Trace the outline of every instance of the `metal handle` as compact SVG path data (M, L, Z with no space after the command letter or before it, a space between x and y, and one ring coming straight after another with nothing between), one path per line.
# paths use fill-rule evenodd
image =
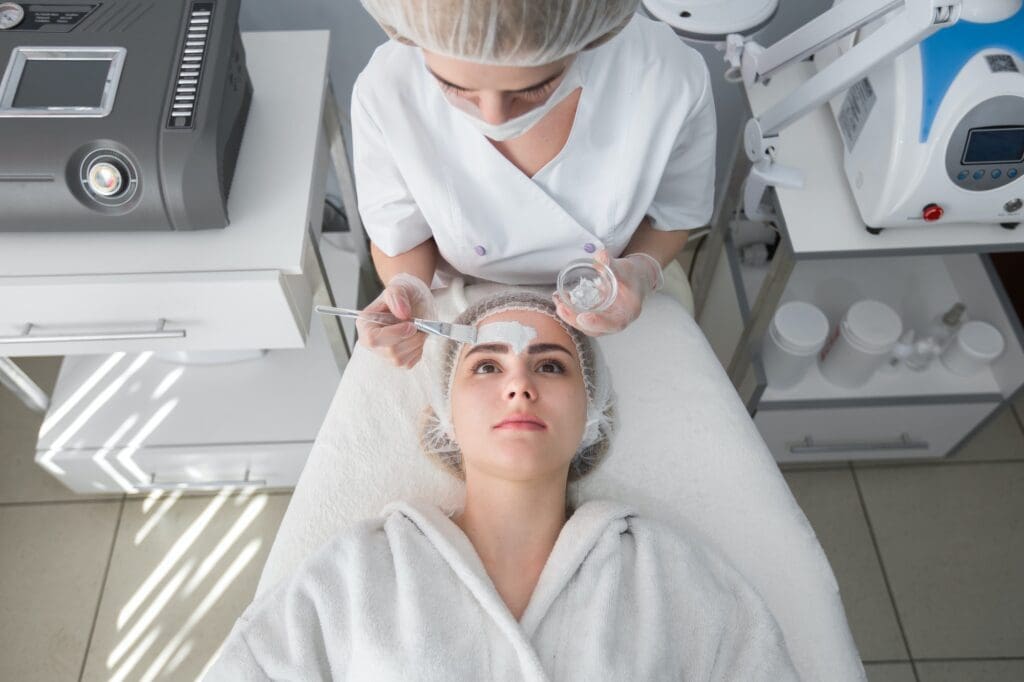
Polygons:
M29 323L21 336L0 336L0 344L17 344L40 343L108 341L139 340L180 338L186 337L186 330L182 329L174 330L165 329L166 319L160 319L157 323L157 329L153 331L139 332L120 332L81 334L56 334L32 336L30 333L34 325Z
M811 436L807 436L803 441L789 445L789 451L794 454L831 453L853 450L882 451L930 449L930 444L925 441L913 441L909 435L904 433L898 439L891 441L856 441L821 443L815 443Z
M361 319L370 322L385 325L390 325L402 322L396 316L385 313L375 313L343 308L321 305L316 305L314 309L317 313L352 319Z
M266 487L268 482L264 479L251 479L248 469L243 479L231 480L232 479L207 481L169 481L157 482L155 473L151 474L151 479L149 483L139 484L132 486L139 491L176 490L217 489L228 487L255 488Z

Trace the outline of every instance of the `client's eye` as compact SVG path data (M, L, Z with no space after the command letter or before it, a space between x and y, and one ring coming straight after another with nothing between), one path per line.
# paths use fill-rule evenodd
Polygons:
M561 374L565 372L565 366L559 361L551 359L543 361L538 367L538 371L542 373L552 373Z
M474 365L471 371L474 374L481 374L496 373L500 370L496 363L490 360L481 360Z

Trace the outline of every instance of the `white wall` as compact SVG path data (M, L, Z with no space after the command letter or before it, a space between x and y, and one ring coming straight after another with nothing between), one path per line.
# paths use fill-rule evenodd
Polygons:
M351 87L375 48L385 40L385 35L357 0L242 0L240 23L242 30L330 29L332 33L331 48L331 74L339 104L346 113L349 108ZM727 160L731 154L744 121L745 107L739 85L727 84L722 77L725 69L722 54L709 44L691 43L700 51L708 63L712 78L718 118L718 180L721 185ZM831 6L833 0L780 0L780 6L776 16L757 39L763 44L770 44ZM680 0L680 8L686 3Z

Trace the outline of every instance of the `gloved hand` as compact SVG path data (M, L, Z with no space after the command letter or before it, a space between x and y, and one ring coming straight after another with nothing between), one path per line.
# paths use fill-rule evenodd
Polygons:
M433 293L422 280L406 273L400 273L391 279L381 295L365 308L363 312L391 314L397 319L394 324L383 325L361 319L356 321L360 344L389 359L397 366L411 368L420 360L427 334L417 330L410 320L414 318L433 319L437 317Z
M618 332L624 329L640 315L644 299L650 293L660 288L664 281L660 263L650 255L642 253L634 253L622 258L610 259L606 250L602 250L597 253L595 259L609 266L617 279L617 295L610 307L600 312L576 314L565 302L561 301L557 293L554 296L558 314L564 321L590 336L599 336Z

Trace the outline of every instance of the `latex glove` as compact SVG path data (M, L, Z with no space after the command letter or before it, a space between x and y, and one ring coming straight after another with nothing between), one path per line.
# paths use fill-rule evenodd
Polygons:
M400 273L391 279L381 295L365 308L364 312L392 314L396 319L395 324L383 325L360 319L356 321L359 338L359 343L381 356L390 359L396 366L411 368L420 360L427 334L416 329L410 320L414 318L433 319L437 317L433 293L422 280L406 273Z
M610 259L606 250L600 250L594 259L609 266L617 279L617 295L611 306L601 312L576 314L565 302L561 301L557 293L554 296L558 314L564 321L590 336L599 336L618 332L624 329L640 315L644 299L650 293L661 287L664 281L660 263L650 255L642 253L634 253L622 258Z

